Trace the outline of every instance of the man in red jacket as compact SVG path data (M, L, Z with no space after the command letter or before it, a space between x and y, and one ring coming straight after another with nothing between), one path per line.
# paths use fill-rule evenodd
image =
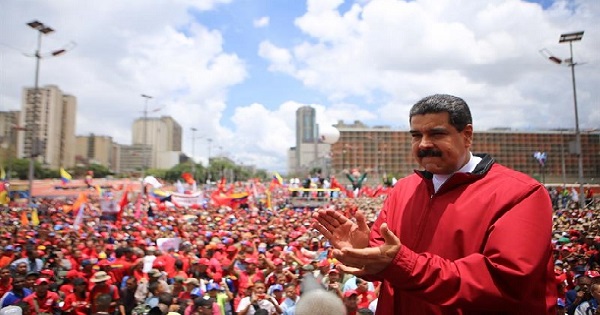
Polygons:
M38 278L35 283L35 292L32 294L24 298L22 301L28 303L31 314L53 314L57 313L60 309L58 304L60 299L59 295L56 293L48 290L49 286L49 280L45 278Z
M470 111L464 100L450 95L432 95L421 100L412 107L409 120L413 154L422 169L398 181L388 196L377 219L370 229L367 225L364 215L359 211L354 222L334 210L320 210L316 215L316 227L335 247L333 254L343 264L342 269L370 281L383 280L376 315L402 314L554 314L557 297L551 250L552 208L549 196L543 185L526 175L507 168L497 163L488 155L472 155L473 128Z

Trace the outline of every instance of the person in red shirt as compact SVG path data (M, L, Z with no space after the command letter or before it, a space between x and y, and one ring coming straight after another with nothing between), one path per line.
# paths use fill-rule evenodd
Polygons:
M358 308L368 308L369 304L375 299L377 298L376 294L373 292L368 290L368 282L362 279L357 277L356 279L356 283L357 287L355 290L358 296L357 295Z
M121 283L125 276L131 276L135 265L129 261L126 256L126 252L131 250L127 248L120 247L115 250L115 255L116 259L112 262L111 266L111 270L114 276L115 283ZM140 279L136 277L136 279Z
M0 270L0 296L1 298L4 294L12 289L12 279L9 267L5 267L1 269Z
M110 313L114 313L117 307L117 303L120 299L119 292L118 288L116 286L107 284L107 281L111 279L111 278L106 272L102 271L97 271L94 275L90 281L96 285L92 288L88 297L88 301L91 305L90 309L92 314L98 311L96 301L98 297L103 294L107 294L110 295L111 299L109 311Z
M88 295L86 281L82 278L75 278L73 281L73 292L67 295L64 301L64 305L62 307L62 311L64 314L79 315L85 315L89 314L90 304L88 299Z
M40 278L35 281L35 293L32 294L24 298L23 301L29 305L30 314L38 314L45 313L54 314L60 310L58 303L60 299L57 293L49 291L49 280L45 278Z
M247 258L243 261L246 266L246 270L241 272L240 271L239 288L239 293L244 293L249 286L254 283L258 281L264 282L264 275L262 271L257 269L257 259L253 258Z
M0 257L0 268L2 268L8 266L11 262L15 260L14 247L13 245L8 245L6 246L5 246L1 256Z
M176 272L174 274L173 278L181 278L184 280L188 278L188 276L186 272L184 271L183 266L183 262L179 259L178 258L175 262L175 268Z
M344 291L343 300L344 306L346 307L346 311L347 315L355 315L357 314L358 306L358 295L356 291L354 290L350 290L345 292Z

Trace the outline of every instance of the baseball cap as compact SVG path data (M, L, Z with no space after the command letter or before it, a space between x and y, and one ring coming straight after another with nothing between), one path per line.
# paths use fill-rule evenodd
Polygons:
M39 278L35 281L35 285L48 284L50 283L48 279L44 278Z
M206 290L208 291L215 290L219 290L221 289L219 285L217 283L211 282L206 285Z
M202 290L198 287L195 288L190 291L190 295L201 296L203 295Z
M347 297L349 297L353 295L358 295L358 293L354 290L349 290L345 292L344 292L343 296L346 298Z

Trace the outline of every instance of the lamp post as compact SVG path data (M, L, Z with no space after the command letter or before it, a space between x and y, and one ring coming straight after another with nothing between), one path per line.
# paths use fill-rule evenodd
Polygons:
M145 175L145 171L147 167L147 157L148 153L146 149L147 145L147 125L148 107L148 103L149 99L152 99L153 97L145 94L141 94L141 98L142 97L145 99L144 104L144 109L143 114L144 112L143 127L143 147L142 152L143 156L142 169L142 179L143 179Z
M210 160L211 158L211 147L213 139L211 138L207 138L208 146L208 156L207 160L208 176L207 178L209 183L207 184L210 184L211 178Z
M565 60L571 69L571 73L574 105L575 122L576 152L578 159L578 176L580 195L579 193L580 206L583 210L585 203L584 182L583 171L583 158L581 140L581 134L579 126L579 122L577 98L576 88L575 71L575 65L577 64L573 59L573 48L572 43L575 41L579 41L583 38L584 31L568 33L560 35L559 43L569 43L570 53L570 59Z
M39 94L39 76L41 56L41 43L42 35L46 35L55 31L48 26L36 20L26 24L37 31L38 31L37 46L35 54L36 61L34 87L34 100L31 112L32 117L31 121L30 144L30 155L28 175L29 187L28 204L32 204L33 190L34 168L34 160L40 153L40 146L38 136L38 119L37 114L40 95ZM64 50L53 53L53 55L57 55L65 51Z
M196 171L195 166L194 154L195 156L195 139L196 141L195 133L197 130L197 129L192 127L191 129L192 133L192 159L191 157L192 164L191 168L192 172L192 176L195 180Z

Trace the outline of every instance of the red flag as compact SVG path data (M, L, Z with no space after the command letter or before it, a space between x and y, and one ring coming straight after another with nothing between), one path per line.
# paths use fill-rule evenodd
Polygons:
M116 226L120 228L121 226L122 215L125 207L126 207L129 202L128 198L128 194L130 190L130 189L129 185L127 187L124 192L123 191L122 197L119 203L119 210L116 216Z
M192 175L191 174L186 172L181 175L182 179L184 179L185 182L190 185L194 183L194 179Z

